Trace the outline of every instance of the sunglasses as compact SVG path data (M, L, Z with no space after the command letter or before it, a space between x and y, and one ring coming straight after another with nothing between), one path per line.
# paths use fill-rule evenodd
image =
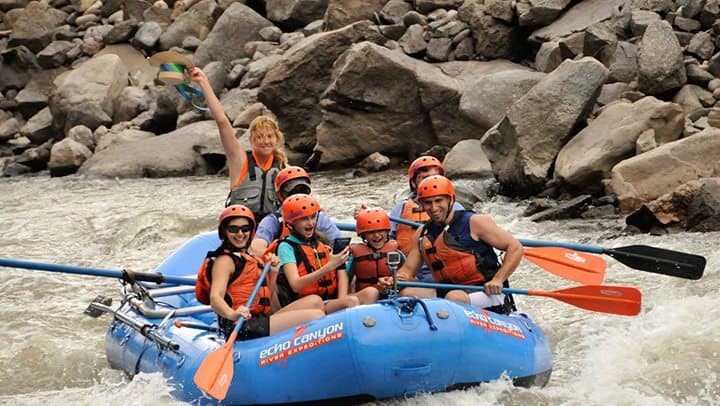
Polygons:
M235 225L228 225L226 228L227 232L234 234L236 234L241 231L242 231L243 234L248 233L252 230L252 226L248 224L248 225L239 226Z

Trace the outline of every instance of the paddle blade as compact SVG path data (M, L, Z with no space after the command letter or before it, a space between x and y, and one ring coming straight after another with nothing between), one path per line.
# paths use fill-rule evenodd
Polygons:
M700 279L702 277L706 263L706 259L702 256L643 245L633 245L612 249L605 249L604 252L620 262L632 268L665 275L694 280Z
M194 376L194 381L197 387L210 396L218 400L223 400L226 396L233 378L234 370L233 348L237 333L235 330L224 345L211 353L207 355Z
M524 255L527 259L544 269L560 277L586 285L597 285L601 284L605 276L606 264L605 260L601 257L591 254L584 253L560 247L541 247L537 248L524 248Z
M580 308L593 311L620 315L633 316L639 314L641 307L641 292L635 288L615 286L599 286L587 285L550 292L536 291L529 291L528 295L542 296L551 297Z

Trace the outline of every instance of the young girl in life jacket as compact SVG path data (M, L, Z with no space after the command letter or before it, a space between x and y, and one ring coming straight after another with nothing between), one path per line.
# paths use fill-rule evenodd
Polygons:
M363 243L350 245L351 254L346 267L349 281L354 280L354 290L361 304L371 304L382 298L387 298L389 292L393 285L393 276L387 262L387 254L391 252L400 252L397 241L388 239L391 226L389 217L383 209L366 209L358 214L356 218L356 233L363 239ZM401 252L401 265L404 260L404 256Z
M317 240L316 231L317 219L320 208L318 201L310 195L296 194L285 199L282 205L282 215L285 226L289 227L290 235L279 241L277 245L277 254L280 260L281 271L277 279L279 301L281 306L287 306L308 295L318 295L325 300L325 312L330 313L360 304L358 298L347 294L347 290L338 291L338 282L343 283L347 286L347 273L336 271L348 260L349 246L337 254L332 255L330 247Z
M267 336L289 328L324 316L322 300L317 296L309 296L270 315L270 300L271 292L268 286L262 286L251 306L246 308L247 302L262 272L263 264L247 253L247 248L255 229L255 219L251 210L241 205L232 205L222 210L218 224L218 231L222 244L215 252L215 258L210 269L203 268L198 276L198 282L195 293L200 301L209 283L209 303L217 314L220 329L227 337L233 329L236 321L241 317L246 319L239 332L238 339L243 340ZM266 258L271 262L271 272L276 274L280 263L275 255L270 255Z

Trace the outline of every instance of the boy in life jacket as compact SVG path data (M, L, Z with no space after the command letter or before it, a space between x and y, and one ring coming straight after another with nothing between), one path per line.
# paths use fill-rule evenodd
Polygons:
M380 298L385 299L393 285L393 275L387 263L387 254L391 252L399 252L397 241L388 239L390 228L390 219L384 209L375 209L368 209L360 212L356 218L356 233L363 239L363 243L350 245L350 256L346 268L349 280L354 282L355 295L359 298L361 304L373 304ZM404 256L401 252L401 258L404 263Z
M289 236L289 229L283 225L283 220L282 211L280 210L270 214L261 220L258 226L256 235L251 244L250 249L250 253L257 256L262 256L266 251L271 243L278 238L283 238ZM279 172L275 179L275 190L278 197L279 201L283 202L286 198L294 194L311 194L311 180L309 175L303 168L296 166L289 166ZM317 217L316 228L318 235L326 242L330 244L334 243L335 239L343 237L341 232L330 218L322 212L319 212Z
M247 247L255 229L255 219L251 210L241 205L231 205L221 212L218 223L218 233L222 243L217 250L210 252L199 272L196 284L196 297L201 303L210 304L218 316L218 326L227 338L231 332L237 320L242 317L246 319L238 335L239 340L251 339L270 335L289 328L324 316L322 299L315 295L308 296L273 314L270 311L271 289L266 284L259 290L254 302L247 308L246 304L262 272L263 265L257 258L247 254ZM270 254L267 258L271 263L271 273L277 275L280 260L275 256Z
M447 291L437 291L437 296L463 303L467 303L494 311L507 312L513 308L510 296L506 299L501 291L509 277L519 265L523 254L523 248L519 241L507 231L501 228L488 216L471 212L451 210L456 195L452 184L445 176L435 175L423 180L418 186L418 198L429 217L429 221L417 230L413 236L410 252L405 263L397 273L398 280L412 280L423 261L429 265L435 282L463 285L483 285L486 291L469 293L460 288ZM412 288L406 288L401 293L409 296L420 295L424 292L417 292ZM494 248L505 252L504 261L500 264Z
M235 204L244 205L252 210L258 220L279 209L281 203L273 189L273 183L280 170L288 165L288 159L284 151L285 139L276 121L271 116L261 115L255 118L249 125L249 140L252 148L246 151L235 136L236 132L225 113L204 72L199 67L192 67L189 71L192 81L198 83L203 93L212 117L216 121L221 141L227 160L227 164L230 181L230 191L226 200L226 206Z
M411 163L408 169L408 181L410 192L410 196L406 199L397 203L390 212L390 218L399 218L418 223L424 223L430 219L417 200L417 185L424 179L430 176L437 175L446 175L441 161L434 157L429 156L420 156ZM408 225L391 222L391 226L389 238L398 241L400 251L407 256L410 250L411 242L415 229ZM433 282L432 273L428 267L424 263L417 273L416 278L422 282ZM363 204L356 206L355 217L362 210L368 208ZM460 204L454 201L453 206L453 210L462 210L465 208Z
M347 286L347 274L336 270L344 264L349 254L349 246L341 252L333 255L330 248L316 238L316 228L320 206L316 199L306 194L296 194L285 199L281 208L285 226L289 229L289 235L277 242L277 254L280 260L281 269L277 279L278 297L281 306L287 306L299 299L311 295L318 295L325 300L324 312L329 313L358 305L359 301L357 297L348 295L346 291L338 292L338 278L345 278L340 282Z

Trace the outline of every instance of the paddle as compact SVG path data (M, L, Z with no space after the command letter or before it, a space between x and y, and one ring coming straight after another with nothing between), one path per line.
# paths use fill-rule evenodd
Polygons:
M532 296L541 296L554 298L579 308L592 311L613 314L631 316L639 314L641 306L641 294L639 290L631 287L609 286L587 285L547 292L549 291L526 290L505 288L501 291L506 294L518 294ZM484 286L456 285L452 284L409 282L402 281L397 284L403 287L417 287L441 289L452 289L484 291Z
M194 286L196 282L196 277L166 276L160 273L146 272L139 272L127 270L116 270L89 268L67 265L55 264L0 258L0 266L36 270L94 276L118 278L130 281L153 282L160 284L165 283L180 285L190 285Z
M226 396L234 374L234 365L233 350L237 335L245 320L241 318L237 322L235 327L224 345L211 353L206 357L198 369L193 379L198 388L207 394L218 400L223 400ZM246 305L249 308L253 302L258 292L270 269L269 261L265 266L262 273L255 286L250 296Z
M586 285L597 285L602 283L604 279L606 268L606 262L600 257L593 255L558 247L539 247L524 249L524 256L529 260L545 270L565 279L571 280Z
M598 246L557 242L520 239L519 241L526 247L556 247L591 253L608 255L620 262L634 269L660 274L694 280L700 279L703 275L707 260L702 256L676 251L644 245L634 245L608 249ZM415 222L390 216L391 221L416 228L421 225ZM352 225L343 224L344 228Z
M644 245L633 245L610 249L606 249L598 246L533 240L520 240L523 245L529 247L558 247L587 252L608 255L620 262L634 269L665 275L694 280L701 279L706 263L706 258L702 256Z

